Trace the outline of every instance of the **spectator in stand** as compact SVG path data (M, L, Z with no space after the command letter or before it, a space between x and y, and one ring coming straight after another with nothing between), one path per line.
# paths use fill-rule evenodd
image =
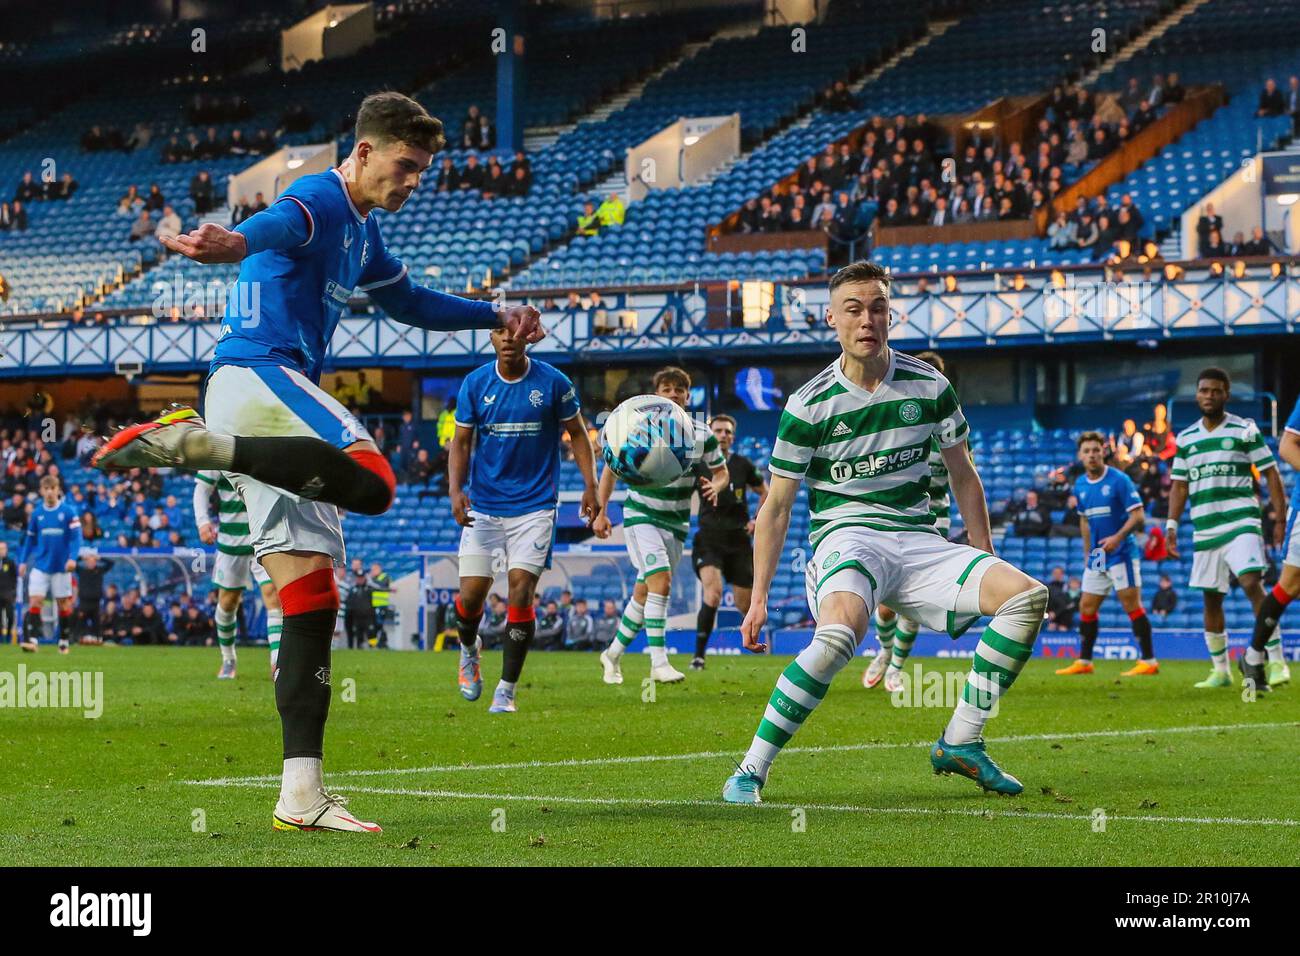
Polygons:
M181 219L171 206L167 205L164 209L155 231L155 236L160 239L165 238L174 238L180 234L183 228ZM148 216L147 212L143 214Z
M15 202L29 203L35 200L43 198L43 186L34 180L32 173L28 170L23 176L15 190L13 198Z
M161 154L161 162L165 164L174 164L187 161L190 158L187 150L181 143L177 135L172 135L169 139L168 143L163 147Z
M212 618L206 615L198 605L191 603L183 612L179 622L173 622L173 628L178 643L182 645L212 647L215 642L215 630Z
M79 188L79 183L70 172L65 172L59 180L49 182L44 184L44 198L53 201L71 199Z
M436 180L436 189L440 192L449 192L459 188L459 173L450 156L444 156L439 169Z
M1048 227L1049 245L1051 249L1060 250L1075 248L1077 244L1077 226L1067 217L1066 212L1062 211L1057 213L1055 221Z
M594 204L589 200L584 203L583 213L578 216L576 229L578 235L587 236L596 236L599 232L600 223L595 210Z
M507 604L498 593L493 592L489 596L486 610L481 621L479 629L479 635L483 642L484 648L491 649L499 646L506 633L507 625Z
M531 174L528 166L514 165L511 169L511 177L505 189L505 195L515 197L524 197L529 194L531 187Z
M1230 253L1228 247L1223 241L1221 233L1218 229L1211 229L1208 234L1207 240L1202 253L1202 258L1220 258L1227 257Z
M1223 218L1216 214L1213 203L1207 203L1203 209L1202 214L1197 221L1198 249L1199 258L1208 258L1209 237L1211 232L1222 232L1223 226Z
M1099 244L1100 234L1097 224L1094 222L1091 214L1084 214L1081 219L1077 228L1075 244L1079 250L1095 254Z
M134 215L143 210L147 211L144 197L139 194L137 186L133 184L128 187L126 192L119 199L117 205L117 214L122 215Z
M557 601L550 601L545 604L545 611L538 615L536 620L535 645L539 650L556 650L563 649L565 642L565 624L564 617L559 611Z
M1051 525L1050 515L1045 507L1040 502L1037 492L1031 489L1025 492L1023 504L1018 509L1014 518L1014 525L1017 537L1046 537L1050 531Z
M343 602L347 647L351 649L364 649L368 638L374 626L374 612L372 592L362 561L358 558L352 558L350 573L347 577L347 591Z
M18 578L18 563L8 554L8 543L0 539L0 645L10 643L15 637L16 618L15 613Z
M611 192L597 209L596 213L602 228L607 228L624 225L626 211L622 198L617 192Z
M246 155L250 152L248 143L243 136L242 130L235 128L231 133L225 148L225 152L230 155L239 156Z
M239 200L233 208L231 216L231 223L232 227L237 226L248 219L252 214L250 202L246 196L241 196Z
M478 190L482 188L486 171L480 166L477 155L471 154L467 157L465 168L460 171L457 186L461 190Z
M132 636L135 644L141 644L163 646L172 642L174 636L167 633L161 616L153 603L144 603L141 608L138 624L132 628Z
M134 242L153 237L155 233L156 227L147 211L142 208L138 216L131 226L129 234L129 241Z
M574 602L573 609L566 622L565 641L568 648L573 650L584 651L593 649L595 622L588 610L588 605L586 599L580 598Z
M98 152L107 149L108 142L103 130L99 125L92 125L89 130L82 135L80 142L81 150L88 153Z
M8 231L13 228L13 218L11 206L8 202L0 202L0 232Z
M593 638L593 650L606 648L616 637L621 618L621 609L612 598L603 601L601 616L594 621Z
M1153 613L1163 620L1167 619L1176 608L1178 603L1177 593L1172 586L1172 581L1168 575L1161 575L1159 579L1159 587L1153 596L1151 605Z
M858 104L842 80L837 80L830 89L825 92L824 97L823 108L829 112L850 112L857 109Z
M211 160L223 156L226 152L226 144L219 136L215 127L208 127L205 136L199 143L195 151L195 158L203 160Z
M1270 77L1266 81L1263 89L1260 94L1256 113L1257 117L1269 117L1280 116L1286 113L1286 102L1274 79Z
M480 116L473 147L479 150L487 151L496 148L496 135L494 125L486 115Z
M1064 567L1057 566L1052 568L1049 580L1046 585L1048 590L1048 600L1046 614L1050 629L1054 631L1063 631L1068 629L1065 625L1057 621L1058 615L1068 613L1069 599Z
M92 636L98 637L101 629L100 618L100 609L104 594L104 576L113 566L114 562L109 559L101 559L93 552L88 552L80 558L77 570L77 593L78 603L74 627L75 633L80 637Z
M499 163L493 158L490 164L482 186L482 197L488 200L509 194L510 183Z
M1242 244L1239 254L1247 257L1270 256L1273 252L1271 244L1260 225L1252 228L1251 238Z
M428 449L420 448L402 475L403 482L413 485L427 486L434 471L434 466L429 457Z
M97 518L93 511L87 510L82 513L79 519L82 527L83 539L88 542L94 541L103 537L103 532L99 526Z
M189 194L195 205L195 214L203 217L215 207L215 190L210 173L206 170L200 170L190 181Z
M1075 626L1075 618L1078 611L1082 593L1080 580L1076 577L1070 577L1068 583L1063 604L1058 608L1053 623L1061 625L1061 630L1073 630Z

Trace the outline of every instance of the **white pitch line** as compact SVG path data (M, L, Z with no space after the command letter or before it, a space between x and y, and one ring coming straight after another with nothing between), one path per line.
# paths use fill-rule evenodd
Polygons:
M348 787L348 793L469 800L514 801L579 805L658 807L703 807L716 808L727 806L720 800L553 796L374 787ZM902 807L870 807L849 805L778 803L765 801L752 809L770 809L836 812L884 815L975 817L1011 819L1036 819L1093 824L1092 814L1049 813L1029 811L1013 812L968 808L957 809ZM1279 826L1300 827L1300 820L1264 818L1228 818L1106 814L1106 822L1170 823L1204 825ZM267 789L278 788L278 781L245 785Z
M541 760L507 763L441 765L418 767L335 771L328 773L329 778L401 775L435 773L513 770L668 762L678 762L729 757L733 758L738 751L730 750L658 755L645 755L593 758L573 758L550 761ZM1248 729L1274 729L1286 727L1300 727L1300 722L1288 721L1215 725L1209 725L1022 735L987 738L986 743L995 744L1077 739L1139 736L1156 734L1212 732ZM884 742L784 748L781 753L828 753L930 747L935 741ZM280 782L280 775L260 775L184 781L193 785L225 786Z

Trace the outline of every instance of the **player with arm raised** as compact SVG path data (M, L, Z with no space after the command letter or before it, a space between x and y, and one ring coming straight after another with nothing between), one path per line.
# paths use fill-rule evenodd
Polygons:
M274 677L282 629L282 612L275 588L264 568L253 559L252 535L247 508L228 475L214 471L201 471L196 474L193 505L196 524L201 542L218 547L213 566L212 582L218 592L214 623L222 660L217 679L235 679L237 672L236 641L239 611L244 593L252 580L260 588L267 614L267 633L270 652L270 674ZM217 500L217 516L212 515L211 504L214 493Z
M1133 632L1140 646L1141 658L1134 667L1124 672L1122 676L1151 676L1160 672L1153 652L1151 623L1142 606L1140 564L1133 544L1132 533L1142 529L1145 517L1142 502L1136 488L1126 474L1105 464L1105 439L1099 432L1089 431L1080 435L1077 444L1078 456L1085 469L1075 483L1074 493L1078 501L1082 545L1087 564L1083 576L1079 612L1081 645L1080 658L1055 673L1064 676L1094 673L1093 652L1098 633L1098 612L1105 597L1114 589L1123 608L1129 616Z
M715 624L717 612L722 599L724 582L731 585L736 607L742 615L748 611L753 577L753 554L752 535L754 523L749 514L747 495L750 490L758 495L760 508L767 495L767 484L752 462L744 456L731 453L736 431L736 421L729 415L721 414L713 417L709 427L725 461L729 477L727 487L715 497L710 496L712 476L698 478L700 498L697 532L692 545L692 563L703 590L701 606L698 613L695 654L690 666L694 670L704 669L706 648Z
M637 575L632 598L627 603L614 641L599 655L605 684L622 684L621 657L644 623L651 660L650 676L655 682L674 683L686 677L670 664L665 643L666 622L672 579L689 532L691 499L696 490L697 474L692 468L663 487L630 487L624 505L624 532L626 548ZM701 494L715 501L731 480L716 438L703 423L693 419L697 443L703 444L703 463L712 479L701 486ZM685 410L691 385L690 375L681 368L667 367L657 371L653 378L654 394L669 399ZM598 493L600 512L591 529L601 539L612 533L607 509L615 484L615 475L607 464L601 475Z
M160 465L227 472L248 508L255 555L275 583L284 614L275 691L283 728L284 776L272 826L289 830L319 829L378 833L379 826L356 819L323 785L323 744L330 699L330 645L340 603L332 567L344 563L344 544L337 506L365 514L383 514L391 505L396 487L392 469L359 421L318 386L330 339L354 291L365 291L394 320L429 330L506 328L529 341L542 337L536 310L524 307L497 312L490 303L470 301L413 285L405 266L385 249L377 210L400 211L445 142L441 123L410 98L387 91L366 97L358 108L353 151L338 168L296 179L269 209L252 216L231 232L213 224L166 241L168 248L204 263L241 262L239 280L229 297L205 393L210 430L191 408L179 407L151 422L125 428L99 450L92 462L103 470Z
M1179 559L1177 528L1185 506L1190 502L1194 552L1189 587L1203 591L1205 640L1214 667L1208 677L1194 686L1202 689L1233 686L1228 659L1226 625L1223 604L1231 574L1237 577L1257 616L1265 596L1261 576L1266 567L1261 513L1254 485L1254 469L1265 479L1277 517L1273 544L1280 546L1285 538L1287 501L1276 463L1254 422L1225 411L1230 397L1230 378L1223 369L1211 366L1198 374L1196 400L1203 417L1178 434L1171 472L1172 481L1166 532L1170 557ZM1286 670L1280 636L1274 632L1265 643L1269 662L1279 662L1274 674L1280 678ZM1268 682L1255 681L1258 690L1268 689Z
M901 617L885 604L879 604L874 616L880 650L863 672L863 686L870 689L877 685L883 677L885 690L892 694L903 689L903 669L919 632L920 624L913 619ZM944 462L943 450L935 437L931 443L928 461L930 476L928 491L931 512L935 519L935 530L947 540L951 526L949 482L948 468ZM914 356L944 374L944 361L934 351L925 351Z
M52 595L57 605L58 623L58 648L60 653L68 654L73 610L72 597L72 576L83 541L81 525L75 509L63 496L59 479L52 475L44 475L39 484L41 500L33 510L21 545L18 573L20 579L30 573L27 585L27 596L30 604L26 622L26 640L22 643L23 650L36 651L42 630L41 610L46 597Z
M549 567L555 532L560 473L561 428L570 435L574 457L585 484L579 513L589 521L598 513L594 453L573 384L561 370L525 355L524 341L498 329L491 334L497 360L467 375L459 391L455 413L456 429L449 447L449 495L456 522L463 527L459 551L460 588L455 603L461 648L458 679L461 693L467 700L477 700L482 690L478 628L486 598L502 561L508 576L507 632L503 645L502 675L493 695L489 713L516 712L516 686L535 632L534 593L543 570Z
M1024 787L989 758L981 735L990 712L1030 658L1047 600L1047 588L991 553L991 533L983 488L967 448L968 427L950 384L935 368L889 348L890 309L888 272L870 262L856 262L832 276L826 322L837 331L842 356L790 398L782 415L770 464L772 488L756 522L754 594L741 630L746 649L763 651L768 595L783 547L799 482L809 484L810 540L815 549L805 575L808 601L817 625L811 643L782 671L746 756L722 789L724 801L757 804L774 758L824 698L835 675L851 661L877 603L958 637L982 615L993 616L978 642L960 702L930 755L934 772L971 777L985 790L1018 795ZM928 493L929 450L936 435L949 471L953 492L966 521L973 547L948 542L935 531Z
M1300 594L1300 522L1296 521L1300 507L1300 482L1297 482L1292 494L1288 519L1284 522L1279 515L1278 524L1286 526L1285 551L1279 580L1265 596L1256 610L1256 621L1250 645L1241 657L1243 674L1256 682L1257 689L1265 683L1274 686L1288 682L1290 678L1289 668L1279 652L1276 659L1269 660L1267 649L1270 642L1278 639L1279 622L1288 604ZM1278 456L1294 469L1300 470L1300 400L1298 400L1285 426L1278 448Z

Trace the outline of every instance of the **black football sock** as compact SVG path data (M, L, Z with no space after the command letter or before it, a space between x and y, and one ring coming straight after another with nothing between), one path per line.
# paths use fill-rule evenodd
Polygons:
M29 641L39 641L43 635L43 623L39 609L30 609L25 617L25 632L26 636Z
M503 643L503 659L502 680L512 684L518 682L529 649L535 635L535 612L531 606L527 608L509 607L506 639Z
M1099 625L1098 616L1090 616L1080 615L1079 628L1081 639L1081 646L1080 659L1091 662L1095 643L1098 635Z
M1131 617L1131 624L1133 632L1139 643L1141 652L1141 659L1150 660L1154 658L1151 623L1144 610L1138 609Z
M473 648L477 639L478 629L482 619L482 610L475 616L469 618L458 595L455 599L455 607L457 619L457 628L459 640L462 647L468 649Z
M1259 607L1250 646L1255 650L1261 652L1265 651L1267 642L1271 639L1286 606L1270 591L1265 596Z
M322 758L324 733L331 697L330 676L331 642L337 615L337 610L326 608L297 614L286 614L284 618L275 683L276 704L282 721L284 758L303 757Z
M259 481L288 491L302 498L327 502L357 513L371 515L383 514L392 502L393 487L378 473L358 462L357 457L321 439L298 436L252 437L236 437L233 457L228 470L249 476Z
M697 616L697 626L695 658L704 658L706 649L715 625L718 608L705 603L700 606Z

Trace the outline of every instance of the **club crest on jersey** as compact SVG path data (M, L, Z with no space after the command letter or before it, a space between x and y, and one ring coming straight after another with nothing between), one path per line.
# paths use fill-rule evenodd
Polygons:
M528 396L530 403L533 407L540 407L543 403L543 393L538 389L533 389Z
M1110 495L1110 490L1109 485L1102 485L1101 491L1103 495Z
M899 413L900 417L905 424L912 424L918 421L921 416L921 407L917 402L908 400L900 406Z
M483 403L485 406L489 406L493 404L496 396L494 394L484 396Z
M352 237L350 232L345 232L342 243L343 248L346 252L349 249L352 242Z
M1235 443L1233 438L1224 438L1221 442L1221 446L1223 450L1233 450Z

